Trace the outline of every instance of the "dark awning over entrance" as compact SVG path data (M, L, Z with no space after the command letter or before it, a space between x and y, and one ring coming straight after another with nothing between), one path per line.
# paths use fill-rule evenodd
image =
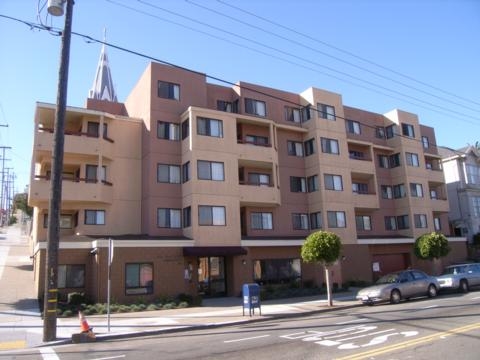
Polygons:
M244 248L239 246L216 246L208 247L201 246L197 247L183 247L183 255L186 256L225 256L242 255L246 255L248 251Z

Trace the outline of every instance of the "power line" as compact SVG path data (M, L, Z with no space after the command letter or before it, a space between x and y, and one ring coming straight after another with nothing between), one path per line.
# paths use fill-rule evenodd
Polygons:
M399 76L440 92L452 97L474 104L480 105L480 102L475 101L458 95L427 83L405 74L358 55L338 47L314 37L269 19L258 15L252 12L243 9L237 6L230 4L223 0L217 0L217 2L241 12L242 12L283 29L284 29L320 44L357 59Z

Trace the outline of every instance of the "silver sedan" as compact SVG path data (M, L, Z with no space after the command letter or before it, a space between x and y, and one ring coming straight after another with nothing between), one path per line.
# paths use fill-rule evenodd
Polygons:
M439 288L439 284L436 278L428 275L420 270L409 270L411 269L388 274L382 277L372 286L360 290L355 298L365 304L372 305L379 302L389 302L393 304L399 303L403 299L407 299L424 296L435 297Z

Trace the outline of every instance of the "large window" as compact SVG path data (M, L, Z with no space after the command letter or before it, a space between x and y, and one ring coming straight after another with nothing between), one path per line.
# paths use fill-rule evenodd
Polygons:
M301 280L301 261L298 257L294 259L274 259L254 260L253 265L254 281L263 285L268 284L275 284L296 283Z
M416 183L410 183L410 192L412 197L423 197L423 188L422 184Z
M414 129L413 125L408 124L404 123L401 124L402 128L402 133L404 136L413 137L411 138L415 137Z
M358 215L354 218L356 218L356 229L360 231L368 231L372 230L371 222L371 218L370 216L362 215Z
M385 224L385 229L391 231L392 231L397 229L397 222L395 217L393 216L385 216L384 220Z
M418 155L419 154L406 152L406 162L408 166L420 167L419 166L419 159Z
M197 117L197 133L200 135L223 138L223 122L220 120L201 117Z
M256 99L245 98L245 113L265 117L266 115L266 105L264 101L254 100Z
M327 216L328 226L331 228L345 228L346 226L346 221L345 212L341 211L327 211Z
M159 139L172 140L179 140L180 138L180 128L178 124L168 122L158 121L157 126L157 136Z
M69 264L65 265L58 265L58 288L85 288L85 265L72 265Z
M224 206L213 206L199 205L198 207L199 225L210 226L226 226L226 211Z
M306 183L306 179L303 177L297 177L291 176L290 179L290 188L291 192L306 192L307 190Z
M393 199L393 191L392 186L386 185L381 185L381 190L382 198L385 199Z
M85 210L85 220L84 220L86 225L105 225L105 211L103 210Z
M339 147L338 140L326 138L321 138L321 144L322 152L325 153L335 154L339 154Z
M269 230L273 229L273 217L272 213L268 213L252 212L251 215L251 227L252 229L261 230Z
M427 222L427 216L424 214L414 214L414 219L415 227L418 228L426 228L428 227Z
M74 215L68 214L61 214L60 217L60 221L59 225L60 229L71 229L74 227L74 223L76 218ZM43 226L44 228L48 228L48 214L44 214L43 222Z
M166 99L179 100L180 100L180 85L173 83L162 81L158 81L158 97Z
M216 162L208 161L198 160L197 165L198 179L205 180L224 181L224 163L220 162Z
M293 213L292 216L293 229L298 230L307 230L309 229L308 218L308 214L297 213Z
M400 198L406 197L406 192L404 184L398 184L393 186L393 194L395 199Z
M180 182L180 166L177 165L159 164L157 166L157 181L161 183L166 183L179 184Z
M319 190L319 186L318 175L315 175L307 177L307 191L310 192L318 191Z
M403 216L398 216L396 217L398 229L409 229L409 216L407 215L401 215Z
M153 264L149 263L130 263L125 265L125 291L126 295L132 295L153 294Z
M291 122L297 123L301 123L301 109L287 106L285 108L285 120Z
M357 121L350 120L346 120L346 128L348 133L354 134L358 135L361 134L361 130L360 123Z
M289 155L300 157L304 157L303 144L302 142L291 141L287 141L288 155Z
M330 190L342 191L343 189L342 177L340 175L324 174L324 177L325 189Z
M325 119L334 121L336 120L335 115L335 108L332 106L324 104L318 103L317 106L318 116Z
M157 226L161 228L181 228L181 209L159 208L157 210Z
M98 179L97 174L98 176L98 166L96 165L88 165L87 163L86 168L86 174L85 178L86 182L89 182L96 183ZM106 181L106 166L102 166L100 169L100 180L104 182Z
M322 221L321 212L313 212L315 213L310 213L310 226L312 230L315 229L321 229L322 227Z
M480 167L476 165L466 164L466 168L467 182L469 184L480 184Z

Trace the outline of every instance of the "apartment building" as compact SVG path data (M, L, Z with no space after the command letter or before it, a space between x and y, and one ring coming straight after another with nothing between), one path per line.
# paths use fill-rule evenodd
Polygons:
M449 216L449 221L452 228L452 233L458 236L466 237L469 243L473 243L473 236L480 232L480 152L477 146L470 145L456 150L445 148L440 148L448 195L450 209Z
M416 237L427 232L440 231L449 235L447 193L433 128L421 125L416 115L398 109L382 115L343 105L341 95L312 87L299 94L243 82L230 87L208 83L206 75L151 62L123 104L114 102L107 98L88 99L86 108L68 108L62 206L62 233L59 258L59 287L62 293L82 291L96 301L105 301L106 295L109 244L114 244L111 264L112 298L122 302L182 293L209 296L237 296L244 283L274 284L292 282L321 285L324 280L320 266L301 262L300 247L311 232L323 229L337 233L343 241L342 257L331 269L333 281L339 284L349 280L372 280L381 274L411 266L432 272L431 263L415 259L412 249ZM37 104L29 202L35 209L33 234L37 288L42 295L52 142L53 105ZM452 251L444 263L466 259L465 237L449 237Z

